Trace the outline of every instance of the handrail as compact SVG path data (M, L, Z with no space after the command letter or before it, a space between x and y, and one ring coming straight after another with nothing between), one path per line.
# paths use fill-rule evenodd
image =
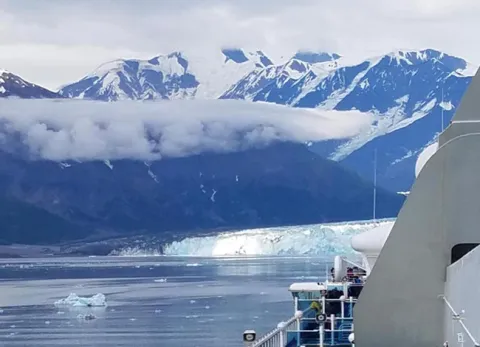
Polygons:
M283 347L286 343L286 334L287 330L291 330L292 326L297 323L297 321L301 319L301 316L295 315L288 320L280 327L278 327L263 336L258 340L253 343L250 347ZM302 312L302 316L306 314L313 309L310 308Z
M440 295L440 296L444 301L452 313L453 315L453 319L457 321L466 333L475 346L480 347L480 345L473 336L463 322L461 316L456 312L451 304L447 299L445 295Z

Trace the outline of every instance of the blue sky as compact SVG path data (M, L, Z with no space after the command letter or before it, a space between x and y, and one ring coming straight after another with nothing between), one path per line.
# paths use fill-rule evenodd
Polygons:
M480 0L399 0L395 1L375 0L337 0L333 1L315 0L46 0L0 0L0 67L18 74L27 79L53 89L64 83L77 80L102 63L117 58L149 58L158 54L179 50L207 56L212 52L226 45L243 47L252 50L261 49L275 60L289 56L298 49L322 50L360 58L380 54L400 48L436 48L465 58L475 64L480 64L480 46L476 37L480 24Z

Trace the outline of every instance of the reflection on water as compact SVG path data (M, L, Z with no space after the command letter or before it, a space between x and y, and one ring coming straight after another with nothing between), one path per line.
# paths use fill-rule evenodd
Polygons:
M96 257L92 258L65 258L33 260L18 259L0 261L0 346L167 346L171 347L196 346L221 347L241 344L241 334L245 329L254 328L260 333L275 327L278 322L292 316L293 308L288 287L293 281L311 281L324 275L326 266L322 260L301 258L171 258L167 257L139 258ZM108 306L97 308L73 307L56 307L52 304L59 299L67 297L71 292L86 297L102 292L106 295ZM92 313L97 319L87 321L80 316Z

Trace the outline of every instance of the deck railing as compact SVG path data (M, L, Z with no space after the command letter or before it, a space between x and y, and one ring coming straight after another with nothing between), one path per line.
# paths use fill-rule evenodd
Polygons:
M319 330L313 330L315 331L301 329L301 322L310 321L315 321L315 315L311 315L316 312L312 307L300 312L303 314L294 316L268 333L264 335L256 341L248 345L248 347L284 347L287 343L287 332L294 332L301 333L306 332L319 332ZM327 299L324 297L319 301L322 303L324 314L327 301L328 302L339 302L350 303L351 305L358 300L351 297L347 299ZM339 317L334 318L328 317L327 320L338 319L347 320L352 319L345 316L344 307L342 304ZM326 330L325 328L324 332L331 332L340 333L353 332L353 328L344 330L342 329ZM317 301L314 299L296 299L297 306L303 302L308 302Z
M480 345L471 333L464 323L460 314L457 313L451 304L443 294L439 297L442 298L451 312L452 314L452 319L453 321L457 321L462 328L462 329L466 334L469 338L473 344L473 346L480 347ZM462 343L463 346L463 340L461 343Z
M347 296L342 295L339 299L327 298L325 296L304 298L304 299L295 298L295 308L298 313L285 322L283 322L276 328L259 338L258 340L250 342L245 342L245 346L252 347L285 347L288 342L287 339L288 333L295 332L299 334L305 332L318 332L319 334L319 339L323 339L320 336L324 333L353 333L353 326L349 329L336 329L328 330L320 327L315 330L306 330L302 329L302 322L311 321L316 321L315 315L316 311L309 305L313 302L317 302L321 305L323 314L326 314L327 303L342 303L339 307L340 311L336 315L331 315L325 318L332 323L339 319L342 320L348 320L352 319L352 313L353 305L357 302L357 297ZM348 287L362 286L362 284L354 284L346 282L342 284L344 293L348 293ZM308 308L303 304L307 302ZM345 311L348 306L348 312ZM348 304L346 307L343 303ZM320 334L320 329L323 333Z
M263 336L259 339L250 345L249 347L284 347L287 342L287 331L296 330L299 328L299 324L301 319L303 315L307 315L312 309L308 309L304 311L303 310L302 315L295 315L285 322L281 324L275 329Z

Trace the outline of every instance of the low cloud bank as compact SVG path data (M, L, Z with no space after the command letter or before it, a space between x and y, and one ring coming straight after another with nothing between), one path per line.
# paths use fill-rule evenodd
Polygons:
M352 137L370 125L371 116L357 111L326 111L310 109L298 109L278 105L231 100L188 100L153 102L140 102L130 101L109 103L79 100L34 100L0 99L0 149L11 152L23 151L34 157L53 161L70 160L106 160L123 159L156 160L166 157L186 156L207 151L228 152L264 145L277 141L307 142Z

